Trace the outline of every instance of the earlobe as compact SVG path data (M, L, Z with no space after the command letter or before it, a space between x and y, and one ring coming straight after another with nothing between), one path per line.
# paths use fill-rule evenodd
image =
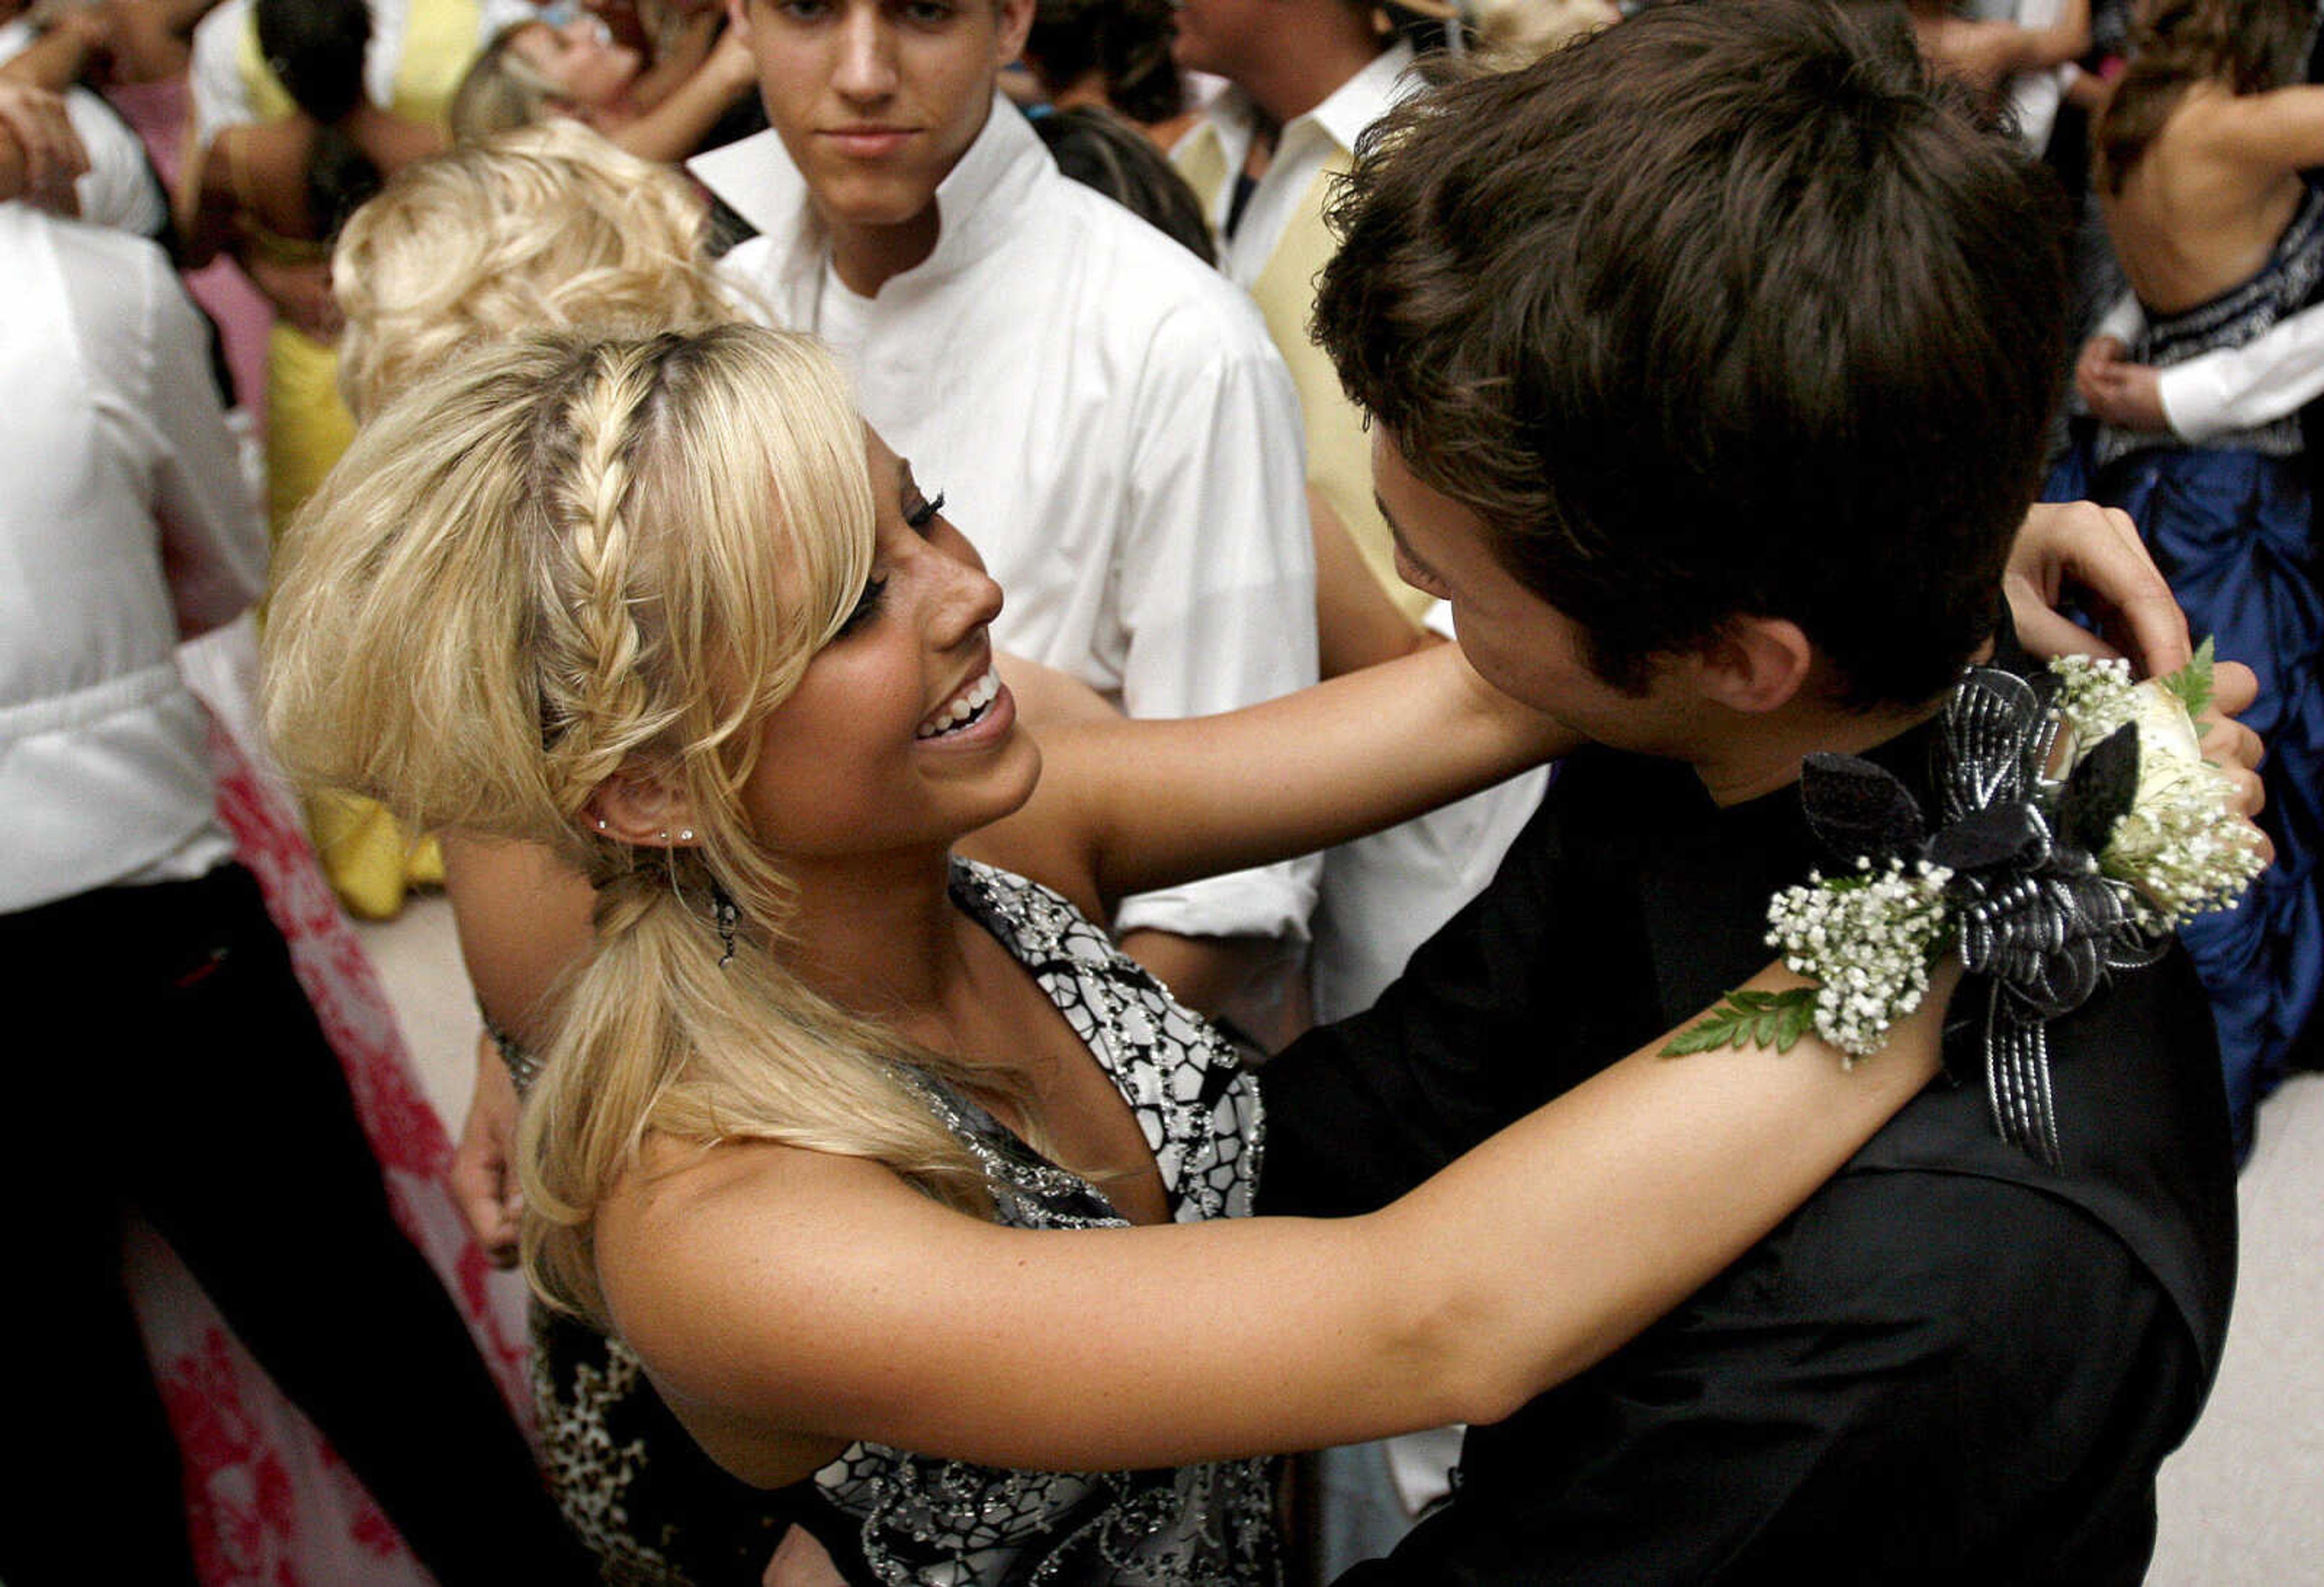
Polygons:
M1729 620L1698 656L1704 692L1709 698L1739 713L1760 716L1789 703L1805 686L1815 666L1815 647L1795 622L1784 619L1739 617Z
M659 778L639 773L622 772L600 785L584 808L583 818L600 836L637 848L692 847L696 840L696 826L690 801L684 793Z

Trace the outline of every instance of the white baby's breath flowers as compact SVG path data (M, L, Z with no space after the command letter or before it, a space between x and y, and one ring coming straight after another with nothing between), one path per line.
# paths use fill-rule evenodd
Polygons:
M2203 760L2191 716L2209 697L2212 648L2207 640L2188 667L2168 679L2134 684L2125 663L2068 656L2051 663L2060 684L2053 706L2068 760L2061 779L2123 725L2135 723L2138 752L2135 792L2094 862L2077 847L2034 841L1980 871L1965 901L1947 900L1954 873L1929 860L1858 858L1853 872L1781 890L1770 902L1768 942L1812 986L1779 992L1737 990L1663 1050L1670 1056L1755 1044L1785 1052L1811 1026L1851 1063L1881 1049L1893 1024L1916 1009L1927 993L1931 965L1954 937L1953 906L2047 878L2045 885L2014 899L2028 905L2001 922L2008 953L1981 955L2003 977L2035 975L2080 931L2121 931L2159 947L2161 935L2191 915L2232 906L2263 867L2252 832L2236 815L2233 780ZM2036 836L2080 838L2092 810L2118 791L2043 782L2024 812ZM2073 889L2092 887L2117 894L2087 918ZM1976 853L1991 846L1989 832L1963 849L1933 839L1921 852ZM2027 718L2017 746L2039 744L2040 726ZM1987 937L1999 928L1981 914Z
M2125 722L2136 723L2139 747L2137 785L2130 810L2118 822L2098 858L2101 872L2132 886L2150 913L2155 929L2170 931L2196 914L2233 906L2264 866L2246 827L2232 812L2233 786L2224 773L2202 759L2195 727L2180 696L2161 679L2133 683L2126 662L2075 656L2060 658L2050 665L2063 683L2057 704L2065 730L2071 736L2070 769Z
M1883 871L1874 873L1869 859L1858 859L1857 875L1828 879L1812 872L1807 885L1784 889L1770 903L1768 944L1781 949L1786 968L1816 980L1814 1024L1820 1035L1854 1060L1879 1050L1892 1024L1914 1011L1927 989L1933 947L1947 928L1944 887L1951 873L1923 860L1908 868L1902 860L1891 858Z

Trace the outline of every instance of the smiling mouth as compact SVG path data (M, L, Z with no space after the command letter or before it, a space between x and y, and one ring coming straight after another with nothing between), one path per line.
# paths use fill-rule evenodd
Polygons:
M982 719L999 694L1001 684L997 674L990 668L916 729L915 738L925 740L964 731Z

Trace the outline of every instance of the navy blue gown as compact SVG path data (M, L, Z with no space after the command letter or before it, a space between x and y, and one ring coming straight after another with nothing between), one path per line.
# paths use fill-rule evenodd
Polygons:
M2259 701L2241 719L2266 742L2264 825L2275 843L2278 858L2238 910L2199 918L2181 931L2214 1004L2239 1157L2250 1151L2254 1112L2295 1060L2313 1064L2324 989L2324 689L2318 674L2324 646L2324 594L2319 594L2311 483L2297 415L2196 445L2103 426L2086 427L2052 475L2044 494L2050 500L2089 500L2128 511L2188 616L2194 635L2215 637L2218 656L2249 665L2259 677ZM2324 279L2324 195L2310 188L2267 265L2247 281L2185 313L2153 318L2130 357L2163 367L2251 340L2314 299Z

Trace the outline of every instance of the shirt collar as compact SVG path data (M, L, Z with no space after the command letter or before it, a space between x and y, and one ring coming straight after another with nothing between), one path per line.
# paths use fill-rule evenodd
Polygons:
M935 196L940 224L938 244L929 259L898 279L932 279L945 275L985 253L1017 229L1023 208L1044 177L1056 174L1046 151L1013 105L996 91L985 125L938 187ZM819 271L829 251L824 229L812 206L808 188L775 132L770 130L693 158L687 169L755 229L770 237L789 239L780 273L787 280L807 270Z
M1351 152L1359 135L1401 97L1410 86L1403 77L1415 61L1415 51L1408 42L1399 40L1309 111L1286 123L1279 140L1278 155L1313 128L1342 150ZM1259 122L1259 108L1245 89L1230 82L1213 99L1205 119L1222 151L1229 172L1241 170Z
M1292 123L1313 122L1342 150L1351 151L1359 136L1402 97L1408 86L1401 80L1416 59L1411 44L1399 40L1313 109Z

